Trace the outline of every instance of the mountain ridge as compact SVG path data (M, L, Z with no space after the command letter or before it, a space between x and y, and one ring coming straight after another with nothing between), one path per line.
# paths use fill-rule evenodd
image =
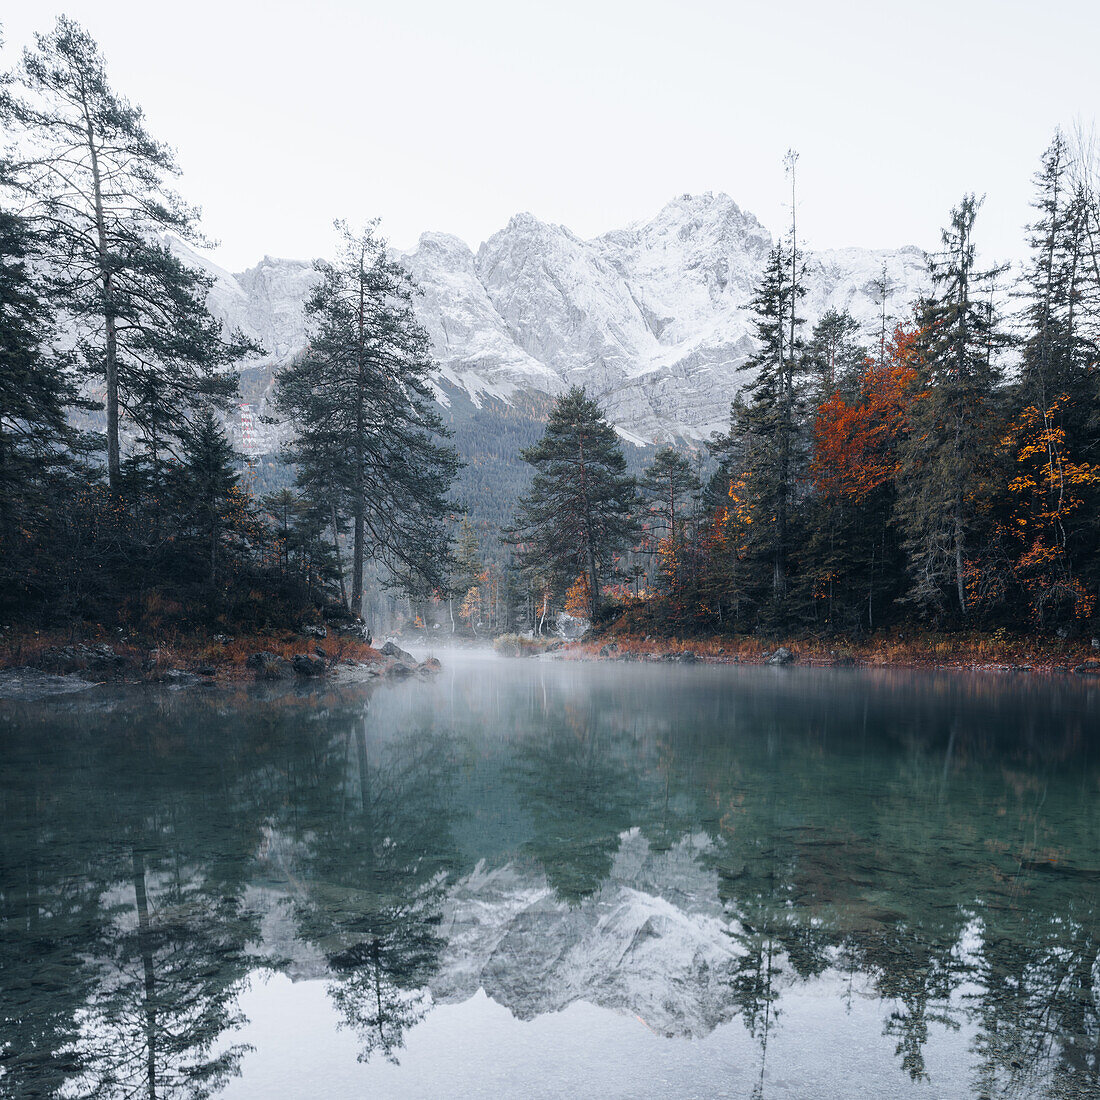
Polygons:
M452 390L464 391L478 407L486 396L509 402L518 390L554 396L575 383L587 386L625 438L661 442L676 438L703 439L726 426L730 401L748 379L739 369L754 349L751 304L754 288L774 239L766 227L725 193L678 194L651 218L584 240L567 227L520 212L474 250L454 234L424 231L413 249L396 253L420 287L416 310L433 342L436 399L446 407ZM244 364L248 393L265 406L274 370L306 346L305 301L316 278L311 262L267 256L247 270L232 275L175 241L176 252L213 276L209 308L228 327L238 328L266 349L266 355ZM884 269L888 280L887 314L899 319L927 284L925 253L912 245L893 249L844 248L807 252L804 313L810 326L829 308L849 309L869 338L877 328L881 305L877 284Z

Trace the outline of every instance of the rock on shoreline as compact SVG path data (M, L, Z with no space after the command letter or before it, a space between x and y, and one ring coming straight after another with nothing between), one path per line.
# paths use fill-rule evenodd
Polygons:
M261 644L249 653L247 641L222 635L167 644L131 639L85 643L49 644L50 638L30 637L13 647L15 659L8 668L0 667L0 699L25 700L83 691L104 684L165 684L179 688L230 682L361 682L376 679L432 676L442 667L434 657L422 662L390 641L378 651L359 639L334 638L319 629L307 636L316 643L310 649L277 636L254 638Z
M0 700L11 700L34 701L55 695L78 693L99 686L96 682L84 679L74 674L52 674L36 668L20 667L0 670Z

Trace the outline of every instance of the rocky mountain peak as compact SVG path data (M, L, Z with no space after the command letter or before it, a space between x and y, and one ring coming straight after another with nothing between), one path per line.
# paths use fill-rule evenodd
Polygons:
M477 402L481 393L508 397L520 389L554 395L570 384L583 384L601 401L613 423L635 436L656 441L678 436L704 438L726 423L730 401L745 380L738 369L753 349L751 299L773 239L768 229L724 192L706 192L676 196L650 218L588 240L528 212L518 213L474 252L461 239L440 231L422 234L415 249L400 256L423 290L415 306L433 341L439 381L466 391ZM254 367L267 372L305 345L304 303L317 278L310 263L269 257L234 277L196 255L193 261L216 276L210 304L216 316L261 343L270 353ZM885 264L888 285L887 314L899 318L926 284L924 253L912 246L893 250L843 249L822 251L807 257L807 294L803 309L810 325L829 308L848 308L871 336L882 313L878 287Z

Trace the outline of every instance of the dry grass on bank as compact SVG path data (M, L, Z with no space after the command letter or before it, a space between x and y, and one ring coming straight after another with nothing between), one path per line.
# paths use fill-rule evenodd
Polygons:
M32 667L59 672L80 672L94 667L97 676L122 680L152 678L169 669L195 670L212 668L220 678L252 678L245 665L249 656L263 650L291 661L296 654L318 655L321 650L330 664L349 659L366 663L382 660L379 652L359 639L330 634L322 640L290 631L245 634L226 637L204 632L169 631L157 636L137 636L88 625L79 631L19 631L9 628L0 633L0 668ZM94 651L108 646L117 660L103 659Z
M1011 635L1001 630L988 634L897 633L871 637L858 642L835 639L803 638L767 639L752 637L667 638L610 633L569 647L571 653L582 658L598 657L604 646L617 645L616 657L625 654L642 659L691 652L699 659L717 662L760 662L782 645L789 649L801 664L818 665L853 664L878 667L1026 668L1051 671L1072 669L1087 661L1100 659L1100 650L1094 649L1089 639L1067 640Z

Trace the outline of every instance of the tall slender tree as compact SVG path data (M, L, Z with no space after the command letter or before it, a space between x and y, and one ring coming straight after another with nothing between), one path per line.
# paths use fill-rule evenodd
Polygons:
M644 473L640 486L644 496L650 501L651 511L664 537L674 539L682 536L685 525L691 513L691 500L700 488L700 482L687 458L672 447L664 447L658 451Z
M815 325L806 349L807 372L812 380L814 400L819 403L841 389L847 388L858 380L867 352L858 339L859 325L847 310L828 309Z
M1005 527L1014 550L1015 572L1034 620L1042 625L1060 618L1084 617L1096 604L1096 591L1082 580L1097 546L1094 519L1100 499L1100 453L1096 429L1098 367L1097 349L1087 330L1088 302L1100 286L1090 261L1087 198L1066 139L1057 131L1036 174L1035 221L1029 226L1031 255L1020 290L1026 305L1017 396L1018 411L1013 424L1015 475L1008 484L1009 512Z
M352 579L349 606L358 615L363 601L365 561L376 558L387 567L394 583L410 591L445 589L450 570L449 539L445 528L446 496L457 470L457 455L443 440L446 433L432 403L428 380L433 364L429 335L416 319L412 304L416 290L408 273L390 257L372 225L358 235L338 221L343 245L335 262L318 261L319 283L306 305L311 341L305 353L277 377L277 406L292 418L299 432L288 448L288 457L298 465L299 481L308 492L331 498L335 528L346 522L352 531Z
M211 409L199 410L184 438L182 461L173 471L183 540L197 548L196 558L205 565L206 582L210 589L214 588L223 569L224 560L234 541L244 540L248 526L248 501L239 484L235 455L221 425Z
M968 580L982 522L987 522L1000 415L996 387L1001 377L997 353L1003 345L993 301L994 283L1004 268L978 269L972 232L981 201L968 194L952 213L951 224L942 231L943 250L930 260L933 295L923 304L917 358L917 398L911 405L909 431L902 446L897 515L903 531L912 584L910 598L926 613L942 614L952 606L964 619L969 613Z
M172 150L149 135L141 109L112 90L98 45L80 25L62 15L51 32L36 36L36 48L26 50L15 80L0 92L0 119L19 141L7 180L25 200L23 212L42 239L51 270L64 297L68 325L75 334L88 376L102 381L105 392L107 467L112 490L121 485L121 419L127 415L158 462L172 434L173 419L163 414L200 399L227 398L237 387L232 375L219 370L249 349L242 340L226 341L204 304L211 278L181 262L161 233L198 241L197 214L167 184L179 172Z
M657 537L657 549L663 574L670 583L674 583L682 563L683 550L688 538L688 523L693 510L693 502L702 485L687 458L670 446L660 449L646 469L640 484L643 496L649 501L649 516Z
M745 399L734 403L730 434L716 442L715 454L724 465L726 455L738 455L743 469L730 472L748 488L751 514L750 554L759 564L758 575L766 571L771 605L778 614L787 594L797 497L807 459L804 378L806 364L797 305L803 294L801 255L781 244L771 250L753 305L759 350L740 368L754 375L745 388Z

